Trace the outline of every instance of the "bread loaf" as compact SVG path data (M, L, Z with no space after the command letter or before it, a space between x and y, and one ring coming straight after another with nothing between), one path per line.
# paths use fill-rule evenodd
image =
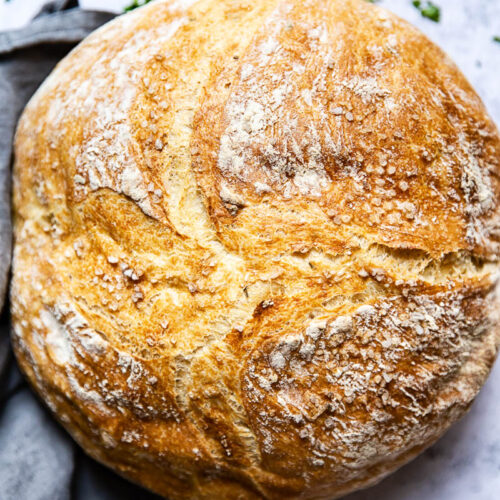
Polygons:
M13 341L21 369L60 422L89 454L126 477L170 499L331 499L376 482L429 446L467 410L488 374L499 345L497 283L500 250L499 183L500 142L498 132L477 95L449 58L412 26L364 0L162 0L118 18L90 36L59 64L24 110L16 136L14 182L15 241L12 289Z

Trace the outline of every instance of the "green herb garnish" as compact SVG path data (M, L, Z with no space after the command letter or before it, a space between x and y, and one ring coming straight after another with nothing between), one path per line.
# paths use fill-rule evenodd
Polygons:
M130 4L124 8L124 12L128 12L133 10L144 5L145 5L151 1L152 0L133 0L131 4Z
M500 36L494 36L493 39L493 41L500 43Z
M412 4L419 10L422 16L427 18L435 22L440 22L440 8L436 5L430 1L426 1L424 5L420 0L413 0Z

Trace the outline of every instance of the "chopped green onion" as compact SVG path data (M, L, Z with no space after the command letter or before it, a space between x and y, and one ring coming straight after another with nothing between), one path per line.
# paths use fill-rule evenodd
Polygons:
M429 1L427 1L424 6L420 0L413 0L412 5L419 10L422 16L427 18L435 22L440 22L440 8L436 5Z
M130 4L124 8L124 12L128 12L144 5L150 2L152 0L133 0L131 4Z

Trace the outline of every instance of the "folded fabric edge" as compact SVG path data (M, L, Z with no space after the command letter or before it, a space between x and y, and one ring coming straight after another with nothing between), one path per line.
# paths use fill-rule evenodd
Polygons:
M7 55L17 50L28 48L36 45L48 43L76 43L80 41L84 38L91 32L115 17L115 13L99 11L87 11L75 8L66 11L62 11L49 14L36 18L27 26L17 30L6 31L0 33L0 56Z

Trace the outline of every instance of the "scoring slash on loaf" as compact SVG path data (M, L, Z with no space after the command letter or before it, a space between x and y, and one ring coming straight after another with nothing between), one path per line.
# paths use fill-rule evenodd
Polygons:
M159 1L117 19L91 35L60 63L26 107L17 131L14 179L15 243L12 289L13 343L23 372L62 424L89 454L127 477L170 499L331 499L376 482L430 445L467 410L488 374L498 348L499 177L500 138L482 103L453 63L418 31L388 12L361 0L201 0L197 1Z

